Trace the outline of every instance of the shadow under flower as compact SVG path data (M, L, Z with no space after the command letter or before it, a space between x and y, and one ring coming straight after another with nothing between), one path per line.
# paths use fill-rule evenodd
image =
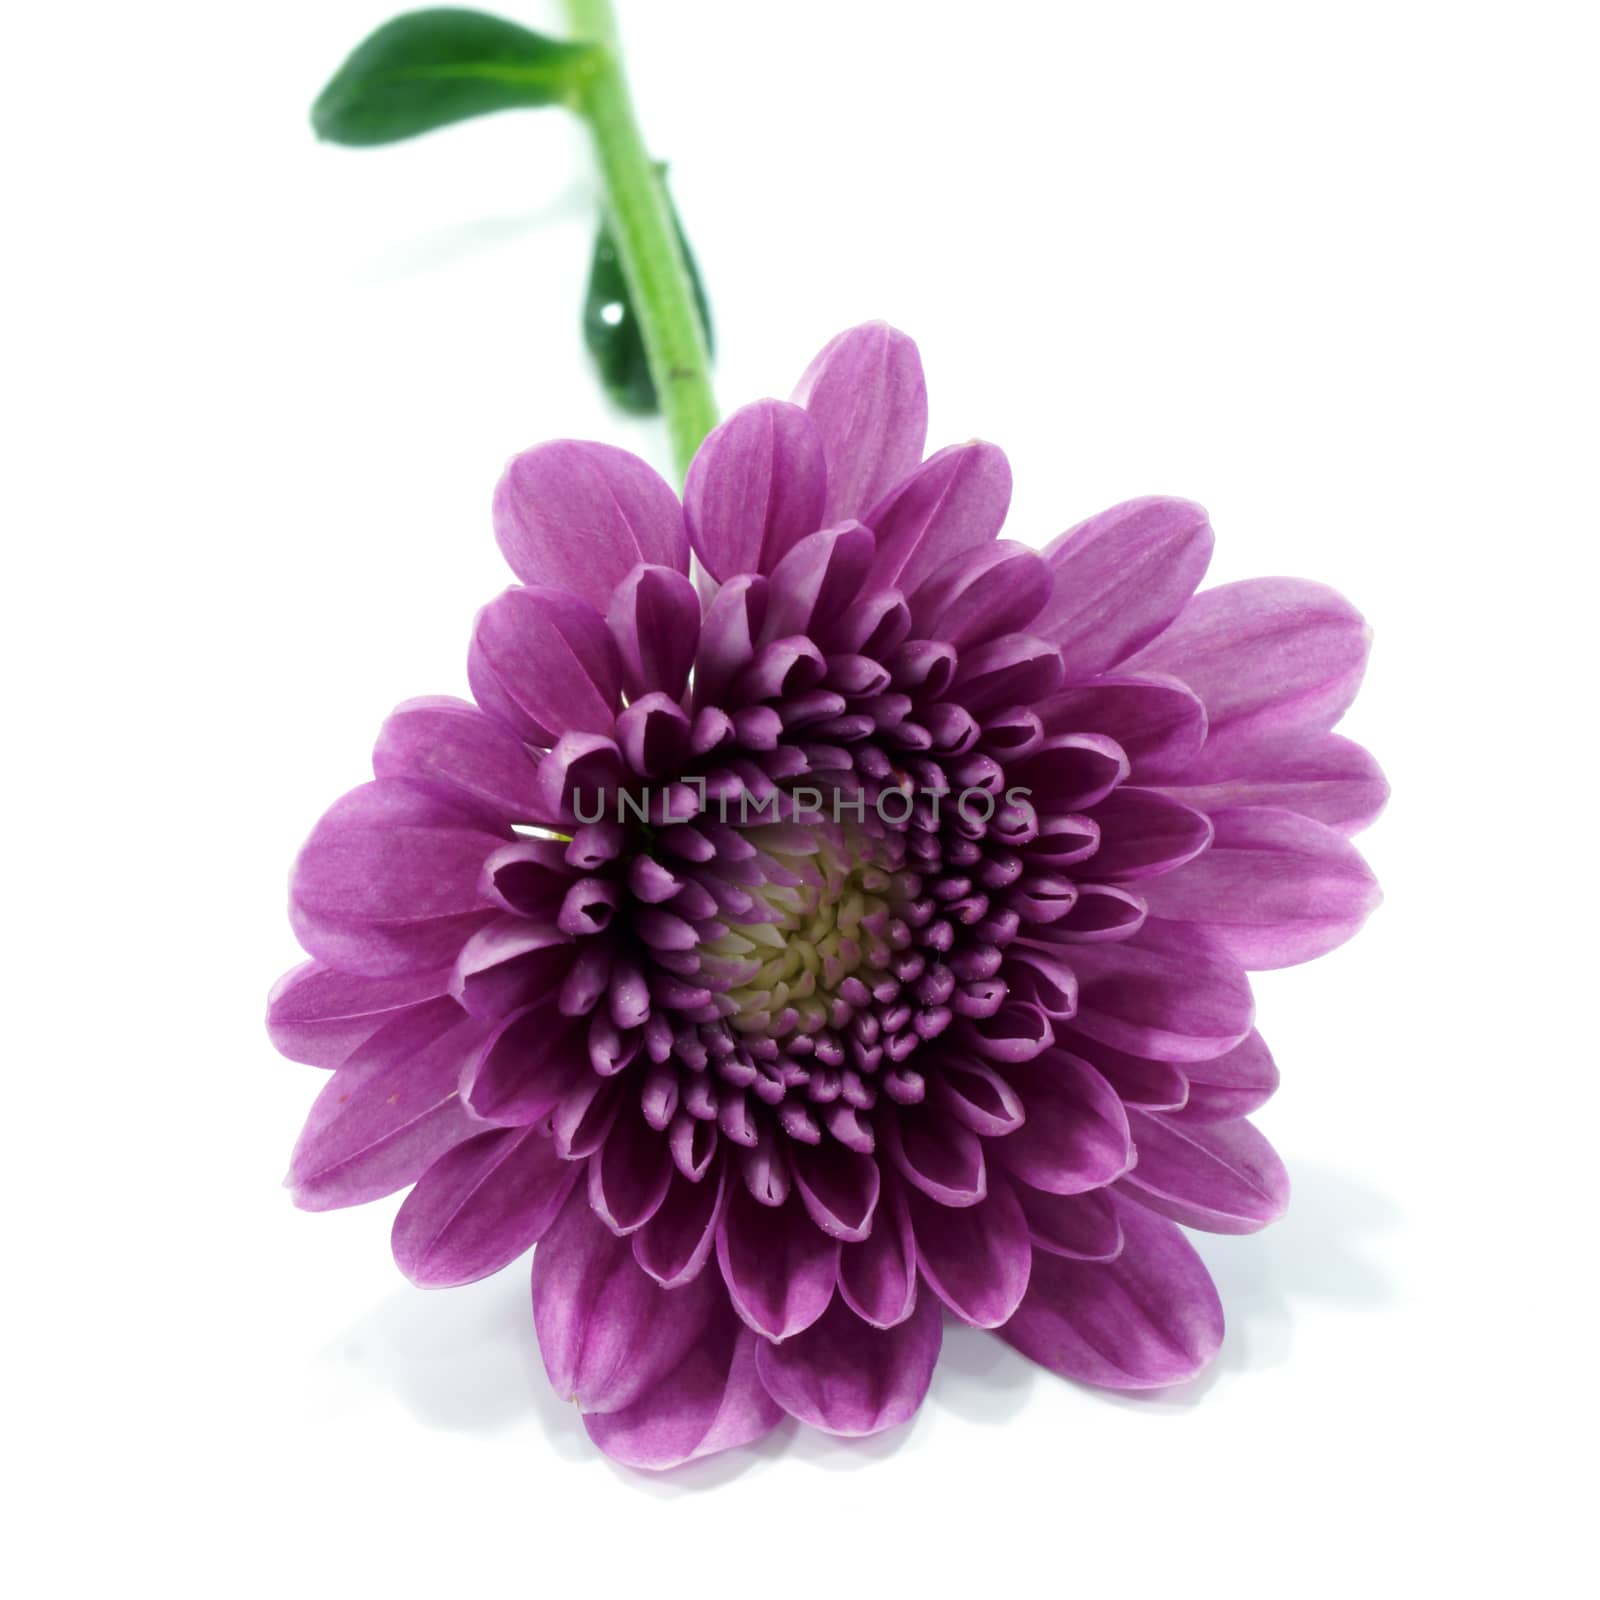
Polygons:
M1296 1303L1307 1300L1357 1309L1377 1310L1393 1300L1394 1286L1384 1269L1368 1256L1369 1239L1392 1228L1400 1215L1391 1199L1330 1168L1292 1165L1293 1194L1287 1215L1259 1233L1240 1236L1189 1234L1210 1271L1223 1304L1227 1327L1219 1357L1190 1383L1143 1391L1093 1391L1108 1403L1148 1410L1186 1410L1198 1404L1225 1375L1257 1371L1283 1363L1292 1349Z
M984 1423L1000 1423L1020 1413L1042 1370L990 1331L972 1327L946 1314L943 1343L929 1395L930 1402L962 1419Z
M1294 1190L1287 1215L1263 1231L1249 1236L1193 1236L1222 1297L1229 1328L1217 1365L1224 1372L1247 1372L1281 1364L1291 1350L1296 1303L1307 1300L1358 1310L1378 1310L1394 1299L1393 1281L1371 1254L1371 1240L1395 1227L1400 1211L1390 1198L1329 1167L1290 1164Z
M604 1461L584 1430L580 1414L551 1390L533 1334L526 1261L482 1282L444 1293L401 1287L338 1341L332 1353L361 1367L428 1427L490 1432L534 1418L557 1453L566 1460ZM1284 1219L1258 1234L1241 1237L1192 1235L1212 1273L1225 1307L1229 1329L1218 1361L1190 1383L1145 1392L1086 1391L1109 1403L1149 1411L1184 1411L1199 1403L1224 1373L1258 1370L1284 1361L1291 1347L1295 1302L1313 1300L1360 1309L1380 1308L1394 1297L1391 1279L1367 1254L1367 1239L1392 1227L1399 1213L1389 1199L1328 1168L1297 1167L1294 1202ZM711 1489L784 1456L830 1471L854 1471L897 1454L920 1423L917 1419L866 1439L840 1439L786 1420L760 1442L656 1475L606 1463L619 1479L650 1494L670 1498ZM946 1315L942 1351L926 1404L979 1423L1001 1423L1023 1411L1031 1391L1047 1376L991 1332L972 1328Z
M450 1431L487 1432L515 1425L534 1415L553 1446L566 1458L586 1458L594 1453L575 1408L562 1402L549 1385L532 1331L527 1260L487 1280L445 1292L403 1286L387 1297L340 1340L335 1350L390 1392L424 1425Z

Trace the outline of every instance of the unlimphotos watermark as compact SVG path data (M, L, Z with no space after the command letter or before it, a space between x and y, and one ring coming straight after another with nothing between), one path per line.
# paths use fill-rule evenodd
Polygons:
M886 784L869 796L865 790L796 785L757 795L741 783L735 792L709 793L705 777L686 777L666 788L573 790L569 800L577 822L589 826L611 818L618 822L658 823L708 815L725 824L749 826L765 823L865 823L869 811L890 828L906 826L922 799L928 801L930 820L937 824L946 805L969 827L983 827L994 817L1002 802L1013 809L1027 802L1032 790L1022 786L1009 787L998 797L992 788L972 786L957 790Z

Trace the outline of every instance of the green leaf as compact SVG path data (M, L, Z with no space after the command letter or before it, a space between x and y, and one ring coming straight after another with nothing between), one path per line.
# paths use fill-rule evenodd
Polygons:
M596 240L583 317L585 342L596 363L605 389L622 409L643 416L659 411L658 397L650 374L639 320L628 293L620 261L608 224L602 219ZM713 335L708 301L694 257L669 196L668 204L688 273L709 355L713 352Z
M436 9L405 14L383 25L358 46L320 95L311 114L317 136L344 145L376 145L403 139L461 120L504 109L541 106L567 101L597 53L594 46L554 40L488 14L461 9Z

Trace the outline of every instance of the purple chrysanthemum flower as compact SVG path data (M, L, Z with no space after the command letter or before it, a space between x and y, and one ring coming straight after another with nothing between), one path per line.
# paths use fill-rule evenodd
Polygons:
M520 581L478 615L468 666L473 697L403 704L379 733L372 781L338 801L316 827L293 872L293 926L313 960L283 979L270 1002L273 1039L290 1057L335 1069L296 1148L289 1182L303 1207L349 1206L414 1185L393 1226L396 1260L419 1285L462 1284L501 1268L535 1244L532 1307L548 1374L612 1457L657 1468L754 1439L786 1413L839 1434L866 1434L909 1418L928 1389L946 1308L1063 1375L1120 1389L1169 1384L1199 1370L1223 1335L1217 1293L1179 1226L1250 1232L1281 1214L1288 1190L1282 1164L1245 1118L1276 1086L1245 972L1308 960L1348 938L1376 902L1375 883L1346 837L1375 816L1387 791L1373 760L1330 729L1355 694L1368 630L1338 594L1302 580L1262 579L1196 593L1213 541L1202 510L1176 499L1135 500L1082 523L1039 553L999 538L1011 484L1002 452L976 441L922 459L927 402L913 343L878 324L841 334L812 363L793 402L748 405L704 441L683 499L634 456L596 443L547 443L513 460L494 501L497 539Z

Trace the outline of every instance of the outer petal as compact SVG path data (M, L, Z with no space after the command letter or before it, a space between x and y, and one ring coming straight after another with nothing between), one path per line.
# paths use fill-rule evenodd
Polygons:
M1143 676L1113 675L1066 687L1037 709L1046 734L1083 731L1103 733L1115 740L1129 758L1131 780L1141 785L1176 780L1191 766L1205 742L1207 723L1204 705L1196 694L1177 679L1157 673Z
M828 465L828 489L823 518L824 525L862 515L916 467L921 458L927 427L926 389L915 343L882 321L860 326L837 335L813 360L798 384L793 400L808 411L822 441Z
M1090 1038L1069 1031L1063 1041L1064 1047L1090 1064L1111 1085L1124 1105L1149 1110L1171 1111L1183 1108L1189 1099L1190 1085L1186 1070L1169 1061L1132 1055Z
M581 1164L561 1160L543 1129L497 1129L466 1139L432 1164L407 1196L395 1219L391 1240L395 1260L407 1277L422 1287L437 1288L470 1283L498 1271L534 1245L551 1226L582 1170Z
M1063 1051L1051 1050L1034 1062L1006 1069L1008 1080L1021 1098L1027 1117L1020 1129L991 1146L993 1157L1024 1183L1053 1194L1077 1194L1102 1187L1127 1171L1134 1158L1126 1113L1114 1090L1088 1063Z
M1364 748L1339 735L1330 733L1309 737L1294 735L1229 759L1226 751L1207 753L1190 766L1170 793L1189 804L1210 811L1240 807L1268 807L1292 810L1349 836L1373 822L1387 800L1389 788L1376 761Z
M1043 552L1056 577L1054 594L1032 630L1061 647L1068 682L1082 682L1122 662L1168 626L1191 598L1209 563L1214 539L1203 508L1182 500L1149 496L1115 506L1060 536Z
M808 535L793 546L773 572L762 642L826 632L855 601L872 557L872 539L869 531L858 523L848 522Z
M1018 1182L1014 1189L1027 1219L1030 1235L1037 1250L1078 1260L1113 1261L1123 1250L1124 1240L1116 1206L1109 1190L1096 1190L1073 1196L1054 1195Z
M673 1371L705 1333L719 1297L706 1274L684 1288L664 1290L636 1265L628 1241L617 1237L592 1213L582 1186L573 1190L555 1224L535 1253L532 1282L534 1318L540 1347L552 1386L587 1412L613 1412L629 1406Z
M631 699L656 690L676 700L683 694L699 640L700 603L692 582L681 573L666 567L640 565L615 590L607 608L607 623L616 641L621 658L624 684Z
M407 700L392 713L381 728L372 758L375 777L407 779L438 789L455 802L483 808L500 821L525 821L537 815L536 763L519 737L475 706L449 696Z
M727 1166L721 1163L714 1174L703 1174L698 1182L691 1181L676 1169L662 1204L633 1238L634 1255L641 1267L665 1287L675 1287L696 1277L703 1269L714 1246L716 1231L726 1200Z
M463 942L493 914L478 888L483 861L507 839L424 789L394 779L380 779L345 794L319 821L296 861L291 877L291 916L298 938L311 955L344 971L365 976L390 976L432 970L451 961Z
M823 527L828 474L822 438L808 413L799 406L771 399L744 406L712 431L700 447L687 473L683 508L692 545L707 571L720 582L742 573L769 573L799 539Z
M1072 965L1079 978L1079 1008L1073 1023L1074 1030L1132 1055L1181 1063L1209 1059L1226 1053L1249 1033L1254 1007L1247 977L1229 952L1204 930L1151 917L1133 938L1119 942L1079 945L1072 950Z
M525 740L548 747L566 732L609 733L620 704L622 665L616 644L601 613L586 600L553 587L510 588L478 612L468 659L468 680L478 704Z
M1132 672L1166 671L1190 685L1205 701L1209 722L1208 744L1202 758L1209 762L1241 760L1245 752L1276 746L1288 736L1315 736L1329 729L1353 700L1366 664L1371 631L1348 601L1326 586L1298 579L1263 578L1219 586L1193 598L1170 628L1126 665Z
M940 450L893 487L863 518L876 534L876 554L867 585L871 591L894 586L909 594L961 553L974 551L994 541L1003 525L1011 497L1012 481L1009 465L1001 449L981 440Z
M1278 1086L1279 1074L1269 1050L1258 1032L1253 1030L1237 1047L1221 1056L1203 1062L1191 1063L1186 1068L1189 1090L1186 1102L1179 1109L1185 1122L1200 1123L1236 1120L1256 1110L1270 1098ZM1170 1109L1153 1105L1147 1109Z
M819 1231L794 1193L780 1206L770 1207L755 1202L744 1183L731 1182L726 1208L718 1227L716 1245L719 1265L734 1307L744 1321L766 1340L785 1340L809 1326L821 1316L832 1297L838 1270L840 1243Z
M511 1126L525 1126L544 1122L576 1083L591 1076L585 1045L586 1019L565 1019L557 1013L554 1003L547 998L510 1014L487 1035L481 1048L466 1064L461 1083L463 1096L475 1114L486 1121Z
M1010 541L996 540L951 558L908 598L914 636L938 639L961 651L1027 627L1049 596L1053 579L1038 553Z
M767 1393L756 1372L757 1339L723 1303L713 1310L703 1335L677 1366L625 1408L601 1414L585 1414L585 1427L596 1444L611 1458L636 1469L662 1470L764 1437L782 1417L782 1409Z
M428 1001L447 993L450 982L449 969L390 978L358 977L308 961L285 975L273 988L268 1003L267 1028L275 1049L293 1061L329 1068L338 1067L361 1044L382 1028L404 1015L417 1016Z
M981 719L1008 706L1027 705L1052 694L1062 684L1062 667L1058 651L1048 642L1032 635L1007 635L975 648L962 657L957 668L954 698Z
M1170 1117L1132 1109L1129 1114L1139 1157L1137 1167L1122 1183L1131 1197L1177 1222L1216 1233L1239 1234L1257 1231L1282 1215L1289 1201L1289 1180L1282 1163L1265 1138L1245 1120L1201 1126Z
M941 1206L914 1190L908 1195L921 1273L936 1294L961 1319L977 1327L994 1328L1008 1320L1023 1297L1029 1278L1032 1253L1027 1220L1010 1184L994 1174L986 1198L976 1206L954 1209Z
M859 1243L845 1245L841 1251L838 1289L843 1300L863 1321L880 1328L894 1327L910 1316L916 1303L918 1279L916 1249L904 1187L891 1173L885 1173L882 1197L870 1235Z
M508 564L524 584L553 586L581 596L603 613L613 588L640 562L688 571L689 543L679 504L671 489L649 466L628 452L598 443L562 440L539 445L511 460L493 498L495 534Z
M1291 811L1248 808L1214 813L1215 837L1210 849L1178 871L1139 885L1153 916L1205 927L1248 970L1278 968L1306 961L1337 947L1355 933L1381 898L1375 879L1352 845L1336 831Z
M1173 799L1162 791L1122 785L1095 807L1093 817L1102 832L1098 849L1082 870L1098 879L1121 882L1145 880L1170 872L1201 855L1213 839L1213 826L1204 813ZM1149 903L1148 882L1140 881L1139 891Z
M588 1189L591 1208L615 1232L622 1236L637 1231L657 1213L670 1187L674 1170L667 1140L646 1124L635 1105L622 1110L603 1144L588 1161Z
M546 996L572 965L571 939L553 923L520 915L505 915L478 929L460 949L451 977L451 994L470 1014L494 1022Z
M451 1000L432 1001L420 1017L407 1017L374 1035L330 1079L314 1103L292 1157L286 1183L301 1209L324 1210L364 1203L411 1184L447 1150L484 1127L463 1106L456 1089L463 1063L482 1042L485 1026L465 1016Z
M936 1300L924 1297L908 1319L889 1330L870 1327L838 1300L813 1326L782 1344L759 1343L756 1352L757 1371L765 1388L785 1410L803 1422L833 1434L856 1437L872 1434L906 1421L917 1411L927 1391L942 1341L941 1317Z
M743 575L722 585L705 610L694 669L694 704L700 708L721 706L734 679L749 666L755 654L755 638L760 634L767 608L769 584L761 575Z
M1215 1355L1223 1335L1222 1307L1206 1269L1178 1227L1120 1198L1115 1202L1126 1242L1120 1256L1108 1263L1083 1262L1045 1253L1036 1254L1028 1295L1000 1335L1024 1355L1063 1376L1109 1388L1138 1389L1175 1384L1193 1376Z

